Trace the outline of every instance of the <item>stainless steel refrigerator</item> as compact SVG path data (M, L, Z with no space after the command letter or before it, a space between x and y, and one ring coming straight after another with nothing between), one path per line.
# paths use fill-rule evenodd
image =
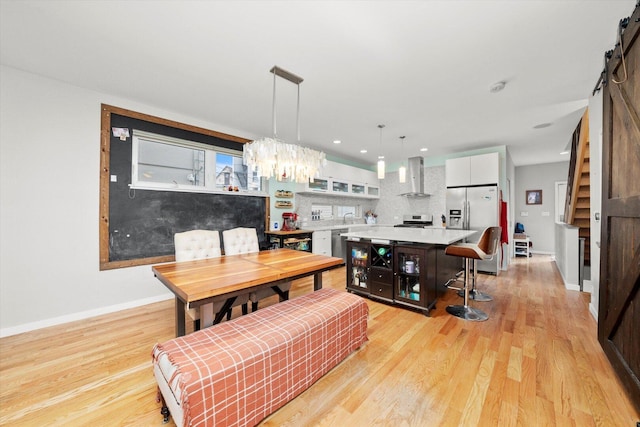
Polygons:
M493 226L499 226L500 219L499 212L499 191L497 185L489 185L487 186L455 187L447 188L446 200L447 220L447 228L456 229L475 230L479 231L468 239L469 242L476 242L479 240L481 233L485 228ZM477 261L477 267L478 271L496 274L498 273L499 258L497 254L492 260L482 261Z

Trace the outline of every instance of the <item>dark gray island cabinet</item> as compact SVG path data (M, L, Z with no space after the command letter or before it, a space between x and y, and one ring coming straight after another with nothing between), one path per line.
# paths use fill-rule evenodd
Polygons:
M396 228L382 227L360 232L345 233L349 239L347 245L346 287L347 291L396 305L421 311L426 315L434 308L438 297L443 291L448 280L453 277L461 268L460 258L445 255L444 250L448 244L461 240L475 233L470 231L437 229L432 231L412 230L400 230Z

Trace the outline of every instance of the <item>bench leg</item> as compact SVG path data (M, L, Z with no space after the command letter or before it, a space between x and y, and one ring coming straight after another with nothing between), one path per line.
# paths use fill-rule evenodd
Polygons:
M156 399L157 402L161 402L162 405L160 413L163 415L163 424L167 424L169 422L170 412L167 406L159 387L158 387Z
M167 406L163 405L161 409L161 413L163 416L163 424L167 424L169 421L170 413Z

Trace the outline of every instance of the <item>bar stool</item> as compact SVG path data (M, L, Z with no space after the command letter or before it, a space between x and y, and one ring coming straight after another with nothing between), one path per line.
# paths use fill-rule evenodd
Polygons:
M477 264L476 260L473 260L473 270L471 280L472 283L471 288L469 291L469 298L476 301L481 302L486 302L494 300L491 296L476 289L477 271ZM458 294L460 297L464 297L464 290L458 290ZM492 259L493 256L490 257L485 259Z
M446 311L450 314L466 320L477 321L484 321L488 319L488 315L481 310L469 306L470 287L475 288L476 260L484 260L493 258L497 251L498 242L501 234L501 227L489 227L483 231L478 243L464 243L449 245L445 250L445 254L452 256L465 258L464 283L463 291L464 299L464 305L450 305L446 307Z

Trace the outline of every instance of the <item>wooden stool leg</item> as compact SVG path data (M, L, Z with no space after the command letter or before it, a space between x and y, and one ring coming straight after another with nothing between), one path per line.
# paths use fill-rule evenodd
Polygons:
M464 305L450 305L445 308L447 312L452 315L466 320L477 321L484 321L488 319L488 315L481 310L469 306L469 301L470 281L474 279L470 278L472 269L470 263L473 262L475 268L475 260L466 257L465 262L464 294Z

